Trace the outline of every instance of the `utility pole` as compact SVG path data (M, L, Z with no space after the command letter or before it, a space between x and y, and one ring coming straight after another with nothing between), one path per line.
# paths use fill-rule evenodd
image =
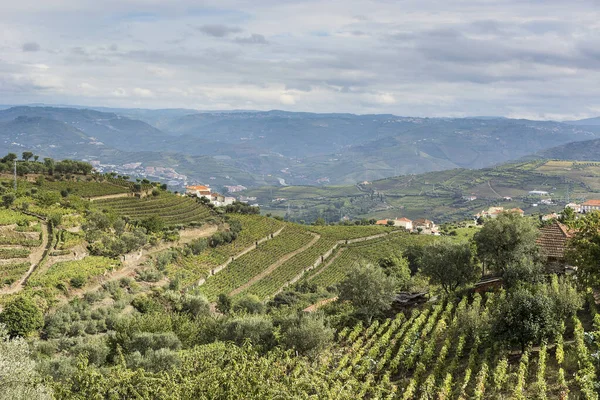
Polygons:
M14 188L15 194L17 191L17 177L16 162L16 158L14 161Z

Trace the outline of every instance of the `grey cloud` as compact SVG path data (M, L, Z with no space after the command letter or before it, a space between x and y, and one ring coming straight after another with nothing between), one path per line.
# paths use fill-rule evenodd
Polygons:
M218 24L206 24L208 25L203 25L197 28L201 32L207 35L215 37L224 37L230 34L234 33L238 33L242 31L239 27L236 27Z
M38 43L34 42L27 42L22 45L22 51L27 52L36 52L40 50L41 50L41 46Z
M260 34L253 34L247 37L239 37L235 39L236 42L242 44L267 44L268 42L264 36Z

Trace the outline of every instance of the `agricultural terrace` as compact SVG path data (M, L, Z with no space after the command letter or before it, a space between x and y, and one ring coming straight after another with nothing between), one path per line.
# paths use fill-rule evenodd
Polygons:
M319 267L309 272L304 279L321 287L327 287L338 283L345 278L348 271L355 265L362 262L376 264L380 259L388 257L402 257L402 252L412 244L424 245L432 242L437 239L435 236L425 235L416 235L405 233L395 233L380 238L351 244L342 247L328 260Z
M160 193L159 195L142 198L131 197L95 200L94 205L98 208L115 212L119 216L135 221L140 221L153 216L160 216L167 226L186 225L193 223L201 223L210 217L214 215L208 207L191 198L179 196L168 193Z
M248 283L253 278L258 276L283 257L308 245L316 236L300 226L292 224L287 224L279 235L272 239L267 241L256 249L238 258L232 262L222 271L215 275L208 278L205 283L200 287L200 291L206 295L209 299L214 300L220 294L225 293L229 293L241 286Z
M29 257L33 248L37 247L42 245L42 235L40 226L36 218L21 213L10 209L0 209L0 287L12 284L18 280L27 272L31 265Z
M121 263L116 260L104 257L94 256L89 256L79 260L60 262L51 265L47 268L41 267L36 270L27 282L27 286L33 288L56 288L65 289L82 287L94 278L118 269L121 267Z
M563 330L552 340L524 350L523 354L515 354L486 342L477 330L471 331L460 326L463 315L479 315L484 321L488 318L493 305L505 295L490 292L483 297L476 293L471 301L465 296L459 301L451 300L405 314L399 314L394 318L377 321L366 327L360 323L353 328L346 328L338 333L336 343L322 360L318 369L326 376L334 376L349 385L357 385L356 398L433 399L477 399L488 398L551 399L566 398L565 393L569 393L569 398L597 399L594 388L593 355L599 348L600 326L595 327L588 340L578 317L563 321ZM574 343L566 347L566 342Z
M201 253L196 255L192 254L185 256L176 257L167 267L167 272L170 279L178 279L185 286L191 285L208 276L211 270L224 263L240 253L251 249L257 241L269 237L283 227L285 223L272 218L256 215L228 214L228 221L236 221L241 224L242 229L235 240L230 243L221 245L216 247L207 247Z

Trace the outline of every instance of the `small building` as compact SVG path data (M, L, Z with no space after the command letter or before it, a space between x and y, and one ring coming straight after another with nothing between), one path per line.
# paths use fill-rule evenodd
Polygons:
M559 215L556 213L552 213L544 215L541 218L542 221L546 221L558 219Z
M574 209L572 210L577 213L581 213L582 211L582 206L578 204L574 203L568 203L567 205L566 203L565 209L568 208Z
M195 185L191 186L186 186L186 194L198 197L205 197L210 198L211 194L210 188L208 186L200 185Z
M401 227L407 230L412 231L413 229L413 223L410 219L403 217L401 218L396 218L394 221L394 226L399 227Z
M533 190L528 192L529 195L538 196L545 196L549 194L547 191L535 190Z
M433 221L431 221L427 219L417 219L413 221L413 228L417 230L422 229L420 230L430 232L436 228L436 226Z
M378 220L376 221L376 225L388 225L388 219L381 219L383 220Z
M555 220L550 224L540 228L540 235L536 241L542 252L547 258L547 268L553 272L564 272L566 267L565 250L569 239L573 237L573 232L565 225L556 220Z
M600 200L593 199L585 202L581 205L581 212L584 213L600 210Z
M477 199L477 197L473 195L469 195L471 196L465 196L461 197L464 198L462 199L468 202L473 201Z

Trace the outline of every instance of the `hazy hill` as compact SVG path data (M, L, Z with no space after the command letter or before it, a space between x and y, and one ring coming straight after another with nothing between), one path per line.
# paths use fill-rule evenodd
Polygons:
M595 140L590 140L578 142L573 142L562 145L545 150L539 153L540 157L555 159L572 159L592 161L600 161L600 139L593 139Z
M386 115L320 114L277 111L260 112L252 111L198 112L182 109L167 110L117 109L92 110L80 108L19 106L0 111L0 124L4 124L3 141L10 151L35 150L43 156L97 159L106 164L141 162L146 166L172 166L195 181L213 180L214 185L237 184L259 186L271 181L295 185L348 184L400 175L459 168L479 168L491 166L571 142L600 138L600 126L577 126L563 123L495 118L415 118Z
M590 118L573 121L565 121L566 124L574 125L591 126L596 126L600 125L600 117L593 117L595 118Z

